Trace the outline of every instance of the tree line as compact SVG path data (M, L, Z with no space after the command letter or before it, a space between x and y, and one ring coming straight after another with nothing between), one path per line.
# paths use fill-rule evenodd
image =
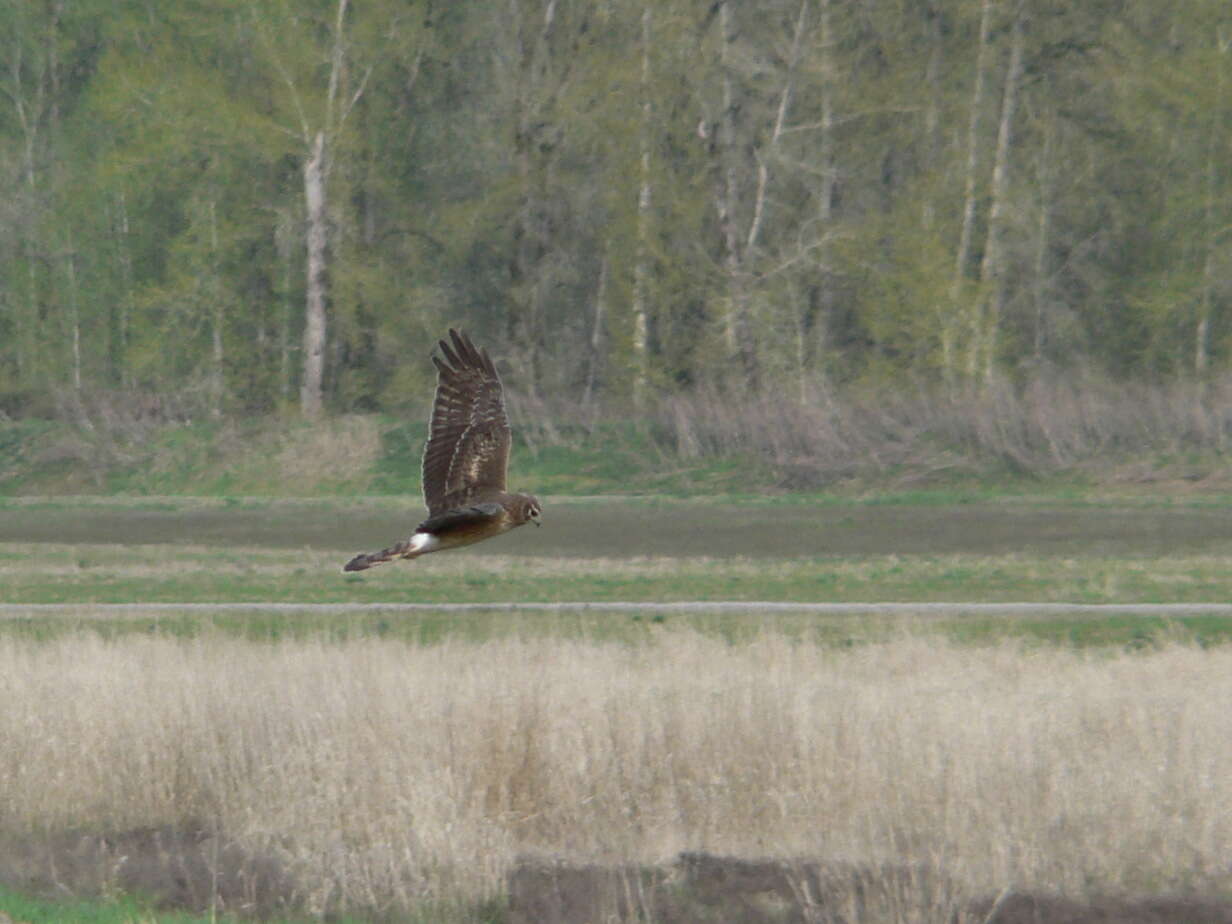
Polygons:
M510 0L36 0L0 0L0 267L0 413L13 417L49 414L57 394L108 391L208 415L391 410L421 403L432 372L424 356L447 325L466 325L497 354L522 393L639 405L696 387L737 388L807 400L818 385L978 388L1081 370L1134 381L1209 377L1229 366L1229 54L1232 14L1217 0L1165 4L1136 0Z

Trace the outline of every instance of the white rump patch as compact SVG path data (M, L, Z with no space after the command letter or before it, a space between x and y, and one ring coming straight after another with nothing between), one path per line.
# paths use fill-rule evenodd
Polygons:
M411 551L425 553L433 551L439 547L441 541L435 536L428 533L415 533L411 538Z

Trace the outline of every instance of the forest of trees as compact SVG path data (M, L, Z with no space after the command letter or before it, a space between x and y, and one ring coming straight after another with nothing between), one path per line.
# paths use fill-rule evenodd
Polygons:
M1232 365L1231 8L1220 0L743 0L0 0L0 419L50 415L64 393L110 393L208 415L392 411L421 402L432 371L425 356L447 325L466 325L499 356L511 386L525 394L635 405L704 386L805 400L815 386L981 388L1079 373L1113 381L1207 380Z

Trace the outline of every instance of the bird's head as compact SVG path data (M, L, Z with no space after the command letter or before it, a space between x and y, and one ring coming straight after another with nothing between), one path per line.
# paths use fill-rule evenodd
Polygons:
M537 526L541 526L541 505L537 497L530 495L520 495L521 504L519 505L520 523L532 522Z

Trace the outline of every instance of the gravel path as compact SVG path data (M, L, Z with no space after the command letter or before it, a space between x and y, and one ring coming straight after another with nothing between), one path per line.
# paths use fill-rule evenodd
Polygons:
M1115 615L1170 616L1201 614L1232 614L1232 604L1215 603L1119 604L1094 604L1015 602L978 603L964 602L811 603L754 601L680 601L668 602L365 603L224 602L216 603L60 603L0 604L0 618L40 615L132 615L209 612L239 612L252 611L339 614L359 612L406 612L545 611L563 612L598 611L770 613L774 612L811 613L820 615L1033 616L1102 616Z

